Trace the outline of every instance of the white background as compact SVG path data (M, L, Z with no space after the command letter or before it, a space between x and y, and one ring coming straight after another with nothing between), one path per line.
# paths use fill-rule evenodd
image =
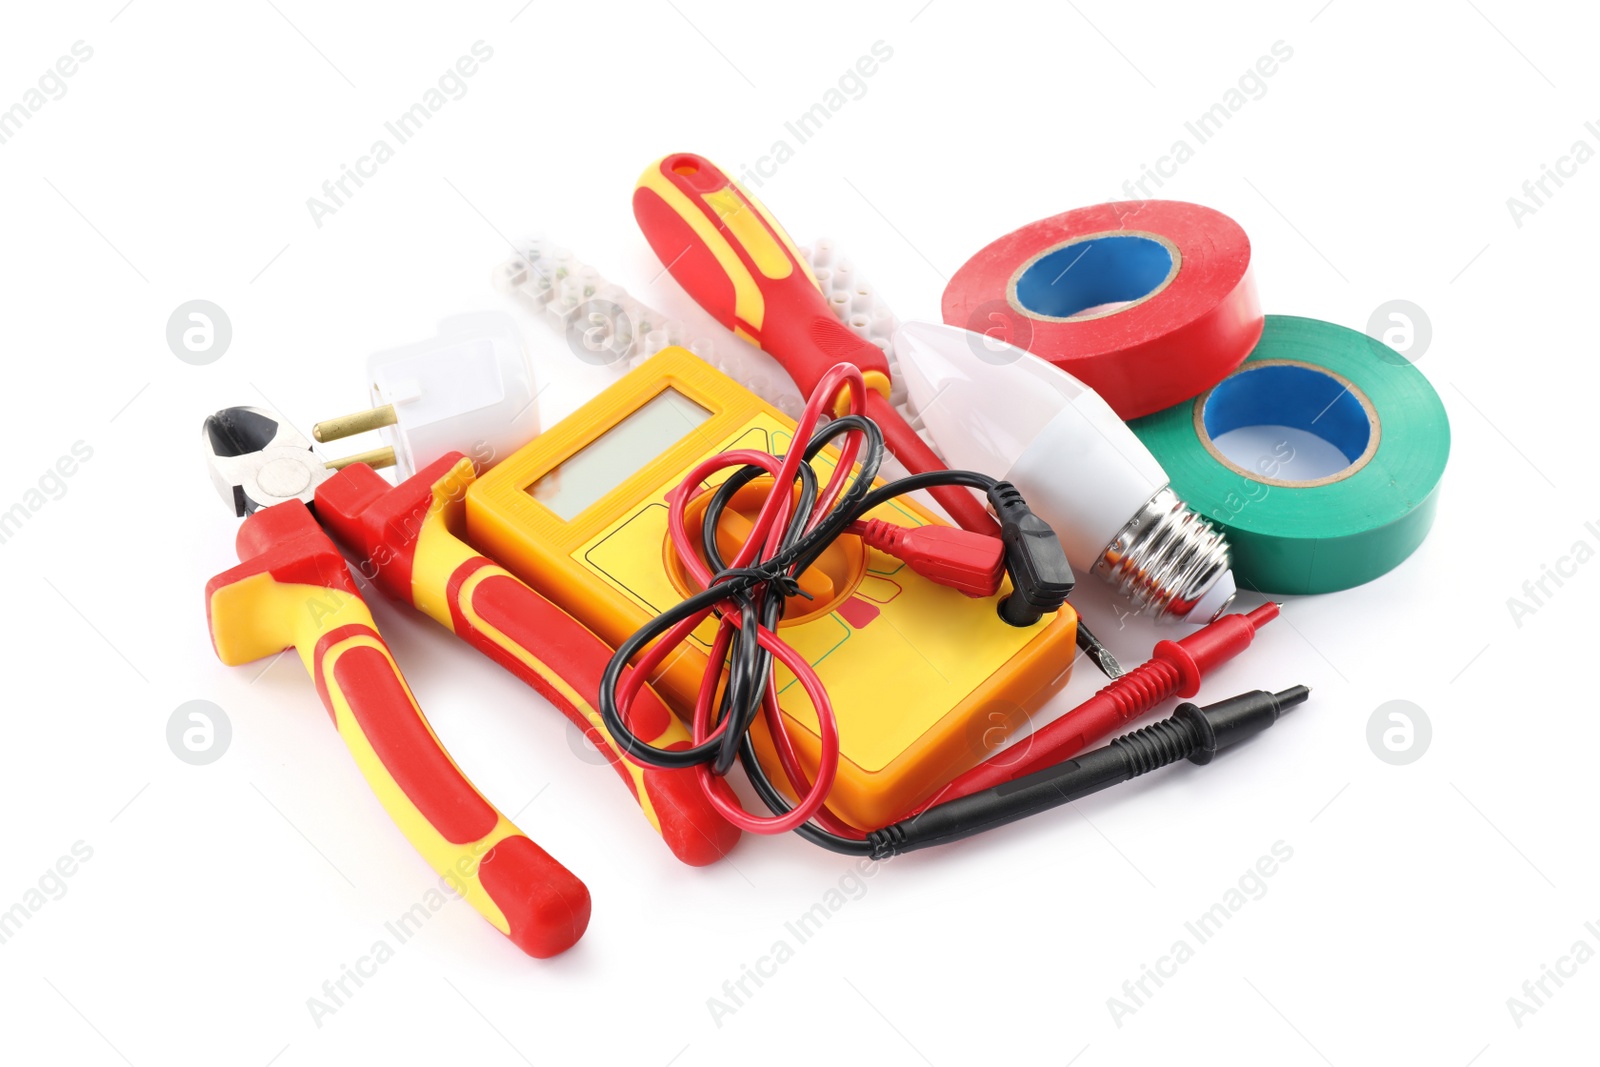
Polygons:
M94 454L0 551L8 602L0 910L18 902L80 840L93 854L0 950L1 1055L108 1064L406 1062L790 1063L833 1055L891 1063L1039 1062L1520 1063L1591 1060L1600 963L1585 964L1518 1026L1506 1002L1600 923L1593 821L1593 606L1600 566L1584 565L1518 626L1506 601L1581 541L1600 546L1592 467L1594 256L1600 165L1584 166L1518 227L1505 202L1581 138L1596 146L1595 18L1575 5L1351 0L1228 4L809 4L790 11L732 0L441 5L102 0L11 9L0 42L0 106L10 106L79 39L94 55L0 152L7 341L0 509L16 503L81 439ZM735 172L752 163L880 39L894 56L758 193L801 243L831 234L903 318L936 317L943 281L977 248L1023 222L1115 196L1281 39L1294 55L1160 193L1220 208L1251 234L1264 307L1364 328L1374 307L1400 297L1427 310L1434 339L1419 363L1443 396L1456 435L1435 532L1415 558L1365 588L1288 602L1283 619L1205 687L1206 697L1305 682L1315 696L1270 733L1208 768L1181 767L965 844L889 863L720 1027L706 1005L846 875L850 863L791 838L746 839L728 864L696 871L673 861L609 771L574 757L567 723L501 671L420 618L380 603L378 618L438 732L476 783L592 889L595 918L577 949L535 962L454 902L319 1027L306 1006L435 881L366 791L295 659L226 669L208 647L201 587L232 562L235 525L208 485L197 442L201 417L222 405L273 403L300 426L362 405L365 355L427 336L448 313L508 307L487 281L511 240L546 232L650 303L704 326L635 230L628 201L637 173L665 151L699 150ZM319 229L305 203L481 39L495 52L455 99ZM1107 1007L1279 840L1294 850L1265 888L1130 1016ZM211 366L180 363L164 340L169 313L201 297L231 316L232 347ZM1416 702L1432 721L1432 746L1407 767L1380 762L1365 740L1370 714L1395 698ZM217 763L189 767L167 749L166 720L192 698L225 708L233 742ZM602 383L527 316L551 423ZM1080 605L1126 662L1147 656L1154 631L1116 628L1103 595L1085 585ZM1058 707L1074 704L1100 680L1082 666Z

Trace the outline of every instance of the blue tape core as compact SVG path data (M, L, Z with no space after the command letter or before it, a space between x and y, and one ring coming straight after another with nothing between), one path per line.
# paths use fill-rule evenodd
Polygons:
M1147 237L1132 235L1113 235L1075 242L1042 256L1024 270L1014 283L1017 303L1026 311L1039 316L1066 318L1099 305L1137 301L1149 295L1165 282L1173 267L1173 256L1165 244Z
M1340 380L1317 369L1303 366L1271 364L1252 369L1248 366L1215 386L1202 409L1202 420L1208 435L1214 440L1231 431L1250 426L1287 426L1317 436L1335 446L1351 464L1364 454L1371 439L1373 427L1364 406Z

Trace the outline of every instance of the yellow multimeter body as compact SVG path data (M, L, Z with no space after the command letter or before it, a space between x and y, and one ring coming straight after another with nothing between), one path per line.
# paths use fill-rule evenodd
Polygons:
M998 617L998 597L972 598L916 575L902 561L862 546L858 538L845 534L801 581L818 599L793 601L780 635L812 664L826 687L838 721L841 759L828 806L858 828L876 828L901 815L988 754L1066 681L1075 655L1076 616L1069 605L1029 627L1012 627ZM474 482L465 500L469 541L616 646L649 620L684 599L688 590L667 533L668 495L702 459L731 449L749 448L780 455L793 447L794 421L681 347L663 350ZM716 622L708 618L650 680L661 695L687 720L700 687ZM816 713L790 672L776 669L780 704L800 758L814 771L820 746ZM908 498L897 498L870 513L903 527L943 522ZM764 763L783 781L759 719L754 735ZM828 480L838 453L830 448L813 460L820 484Z

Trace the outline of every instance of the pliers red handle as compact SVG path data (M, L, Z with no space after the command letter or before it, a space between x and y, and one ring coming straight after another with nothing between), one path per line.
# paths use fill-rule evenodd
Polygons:
M241 565L214 577L207 585L207 610L213 644L223 663L240 664L295 647L338 731L375 794L417 850L485 918L531 956L548 957L566 950L582 936L591 914L590 893L574 875L521 832L474 787L449 756L430 727L372 619L338 550L298 499L257 511L245 520L237 539Z

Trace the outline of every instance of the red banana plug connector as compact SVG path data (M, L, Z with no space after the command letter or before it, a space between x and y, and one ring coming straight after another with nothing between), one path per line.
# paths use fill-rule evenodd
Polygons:
M932 525L905 527L880 519L854 521L847 530L859 536L865 545L905 562L912 571L939 584L954 588L970 597L987 597L995 595L1005 574L1005 545L1001 538L950 526Z

